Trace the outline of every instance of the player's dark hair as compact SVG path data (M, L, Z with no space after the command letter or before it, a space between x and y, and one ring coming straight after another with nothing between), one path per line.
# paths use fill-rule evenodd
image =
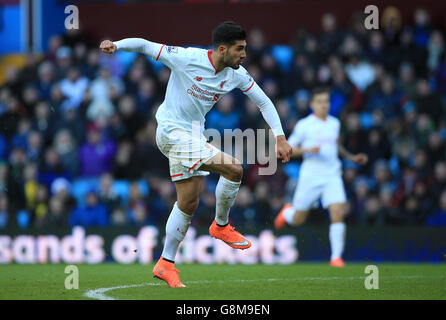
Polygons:
M325 93L329 95L330 95L330 89L327 87L316 87L312 90L311 95L311 99L313 99L316 95L320 94Z
M225 21L219 25L213 30L212 37L212 42L214 49L221 45L227 45L231 46L238 40L246 40L246 35L245 30L234 22L230 21Z

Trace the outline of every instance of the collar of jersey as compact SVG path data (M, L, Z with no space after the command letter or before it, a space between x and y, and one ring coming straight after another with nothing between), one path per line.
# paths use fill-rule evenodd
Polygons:
M317 120L323 123L327 123L328 119L328 115L327 114L327 118L324 120L318 117L312 113L311 116L313 117Z
M208 50L208 57L211 64L215 71L215 74L219 73L221 70L219 71L218 72L214 65L212 61L211 56L212 50Z

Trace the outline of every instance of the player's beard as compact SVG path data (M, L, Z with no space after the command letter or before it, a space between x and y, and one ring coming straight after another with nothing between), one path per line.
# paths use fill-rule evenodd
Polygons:
M225 65L231 67L233 69L238 69L240 66L237 61L235 62L231 62L233 61L232 57L228 54L226 54L223 61L224 61Z

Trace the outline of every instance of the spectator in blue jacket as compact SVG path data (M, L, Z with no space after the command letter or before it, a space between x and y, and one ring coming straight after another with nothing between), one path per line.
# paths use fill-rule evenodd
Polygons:
M446 227L446 188L441 194L438 205L439 208L435 210L433 214L428 218L427 222L427 226L439 226Z
M90 190L86 196L86 205L82 206L78 206L73 210L69 219L69 222L71 226L77 225L86 227L101 226L107 226L109 223L109 218L107 208L100 202L97 194L95 190Z

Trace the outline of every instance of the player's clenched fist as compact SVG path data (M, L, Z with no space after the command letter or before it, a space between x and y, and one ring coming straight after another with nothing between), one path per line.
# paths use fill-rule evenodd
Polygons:
M278 136L276 139L276 154L279 159L282 159L282 163L285 163L289 161L292 153L292 149L285 138L285 136Z
M100 45L100 50L101 48L102 52L109 54L113 54L117 49L116 45L111 41L109 40L103 40Z

